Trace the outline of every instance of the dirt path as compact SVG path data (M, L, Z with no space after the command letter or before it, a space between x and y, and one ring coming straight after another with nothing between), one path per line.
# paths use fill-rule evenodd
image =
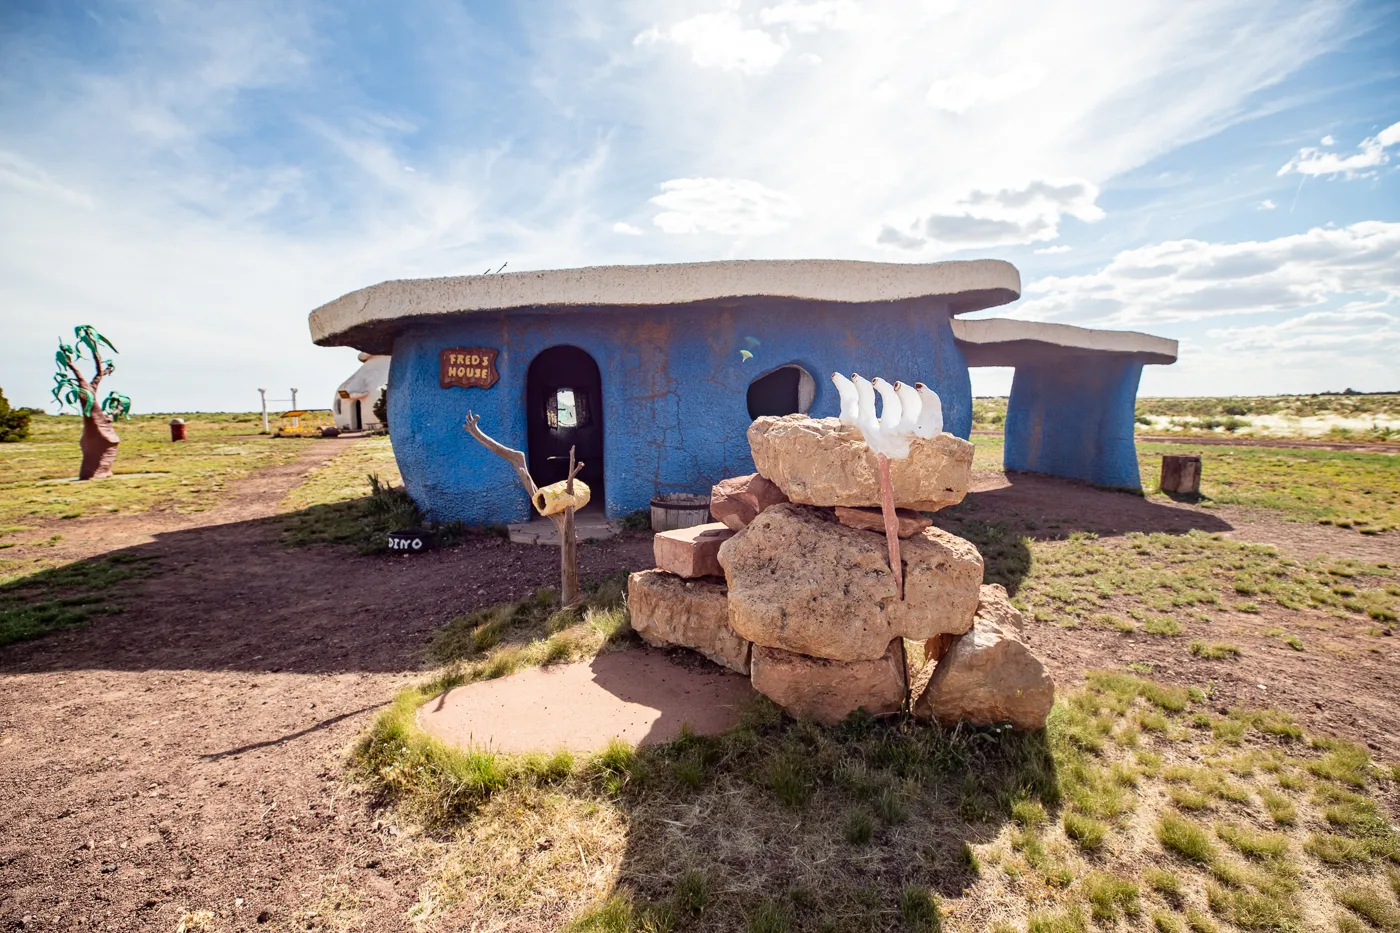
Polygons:
M412 557L361 557L337 548L280 549L276 503L334 448L318 445L292 464L263 471L237 485L225 504L204 514L96 519L65 543L75 559L122 547L155 557L160 571L124 599L128 612L0 653L0 927L48 930L173 930L187 910L215 910L213 930L412 929L407 915L424 881L407 848L343 780L342 753L379 707L422 668L420 651L430 631L454 615L556 582L558 553L483 536L453 549ZM1338 633L1299 631L1310 649L1302 655L1261 634L1268 619L1224 617L1211 625L1246 651L1238 662L1203 662L1185 655L1183 640L1036 625L1033 638L1063 685L1075 682L1087 668L1151 661L1155 676L1212 685L1219 703L1275 703L1299 715L1306 726L1362 738L1390 760L1400 759L1400 714L1391 689L1395 650L1373 655ZM1299 553L1355 553L1400 564L1400 534L1364 538L1354 533L1126 496L1044 478L980 474L970 515L1050 538L1083 528L1108 536L1134 530L1181 532L1194 527L1297 548ZM579 548L585 578L650 565L651 539L639 534Z
M378 708L415 675L427 633L456 614L557 582L557 552L482 537L465 547L414 557L359 557L340 549L283 550L276 545L278 523L266 517L230 522L230 516L271 516L287 491L325 457L323 453L248 478L218 510L177 518L158 517L149 530L123 516L91 531L75 557L121 546L156 557L160 572L127 598L128 612L32 643L0 649L0 917L5 929L173 931L187 910L212 909L221 917L211 930L335 929L358 916L357 929L407 930L405 916L421 882L394 839L344 783L340 754ZM581 572L588 579L648 560L650 540L636 537L580 547Z
M1136 439L1141 442L1225 446L1243 446L1294 449L1317 449L1335 451L1400 454L1400 444L1378 443L1352 443L1276 438L1226 437L1155 435L1138 435Z
M92 516L73 520L51 519L35 522L29 530L10 537L17 545L6 555L12 558L41 557L46 565L84 559L113 551L153 543L158 535L197 528L265 518L274 515L281 499L316 467L329 462L354 444L356 439L321 439L304 449L290 462L260 469L232 483L211 508L200 512L182 512L166 508L137 513ZM61 537L56 544L47 543L53 534Z

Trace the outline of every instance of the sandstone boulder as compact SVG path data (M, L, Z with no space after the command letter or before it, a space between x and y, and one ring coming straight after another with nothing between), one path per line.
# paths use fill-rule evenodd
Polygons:
M723 584L708 580L687 580L656 569L630 574L628 582L628 605L632 626L647 643L657 647L681 646L693 649L717 664L743 674L749 674L749 642L736 634L728 625L726 592Z
M1043 729L1054 700L1054 682L1040 660L1028 649L1020 634L1020 615L1009 603L1005 590L998 586L982 587L982 601L970 632L956 639L951 647L937 661L925 687L917 695L913 709L916 717L935 718L944 723L966 722L984 726L1007 722L1020 729Z
M741 530L766 508L787 501L787 497L776 485L758 473L723 480L712 488L710 511L716 522L720 522L735 531Z
M839 506L834 509L836 520L847 527L875 532L885 534L884 517L881 509L867 508L856 508ZM898 527L897 534L899 538L909 538L921 532L932 525L931 519L921 513L906 509L895 509Z
M797 717L825 724L837 723L860 707L873 716L897 712L903 703L906 685L902 643L897 639L889 643L885 652L877 659L845 662L821 659L758 645L752 647L752 686Z
M717 556L720 545L735 533L721 523L715 522L657 533L654 538L654 558L658 569L686 578L694 578L706 576L721 576L723 571L718 562Z
M774 483L791 502L819 506L879 507L881 500L877 460L858 430L834 418L814 419L806 415L766 416L754 420L747 433L757 471ZM891 477L895 506L920 511L934 511L960 502L967 492L973 457L973 444L946 433L930 439L914 438L907 458L891 461Z
M983 568L981 556L971 543L934 527L902 542L906 599L899 601L883 537L841 526L828 512L789 503L771 507L720 547L719 556L729 587L730 626L741 636L760 645L832 660L850 661L880 658L894 638L927 639L942 633L961 634L969 629L976 611Z

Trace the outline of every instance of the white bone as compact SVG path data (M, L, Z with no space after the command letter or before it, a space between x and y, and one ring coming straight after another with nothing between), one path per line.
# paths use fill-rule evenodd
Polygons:
M901 402L902 414L901 420L895 429L896 433L903 434L912 434L922 411L922 401L915 387L896 381L894 388Z
M880 394L882 401L882 410L878 420L881 433L887 436L893 435L902 418L902 404L892 386L881 377L876 377L871 383L873 388Z
M840 400L840 411L839 420L844 424L854 426L858 423L859 400L856 388L850 379L839 373L832 373L832 380L838 392Z
M916 383L915 388L922 402L922 409L914 428L914 435L923 438L932 438L943 432L943 420L941 400L934 391L922 383Z

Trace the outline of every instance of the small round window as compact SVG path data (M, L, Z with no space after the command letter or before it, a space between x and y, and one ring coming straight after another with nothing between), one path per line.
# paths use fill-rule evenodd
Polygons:
M805 413L810 409L815 393L815 383L810 374L800 366L788 363L754 380L749 386L747 393L747 406L751 419L767 415L779 416L797 413Z

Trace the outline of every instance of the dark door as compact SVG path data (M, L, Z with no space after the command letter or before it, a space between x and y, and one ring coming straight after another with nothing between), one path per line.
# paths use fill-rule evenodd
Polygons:
M355 399L353 409L353 430L357 432L363 430L362 411L361 400Z
M570 445L576 448L575 457L586 464L577 477L590 486L590 504L603 505L603 479L604 429L600 371L592 356L577 347L557 346L542 351L531 363L527 376L528 463L531 474L538 486L543 486L566 479Z

